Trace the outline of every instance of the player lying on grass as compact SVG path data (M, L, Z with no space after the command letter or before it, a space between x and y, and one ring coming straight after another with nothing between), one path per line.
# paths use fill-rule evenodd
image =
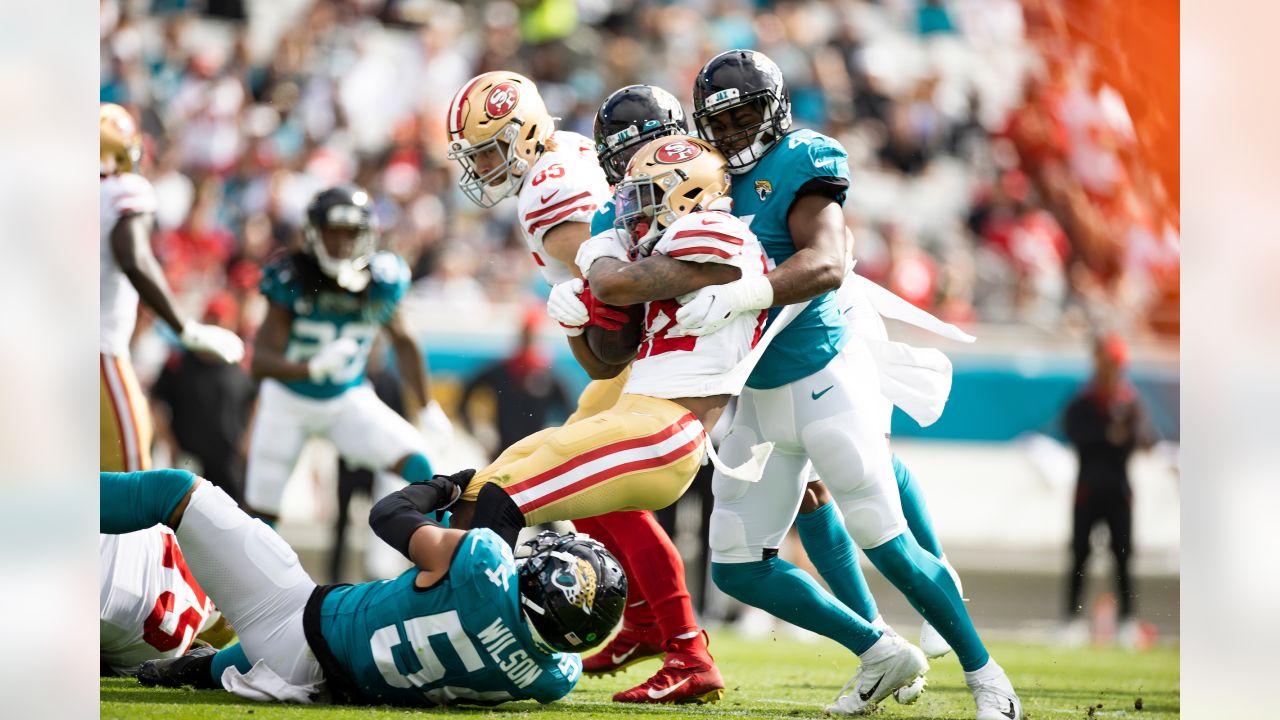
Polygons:
M222 688L252 700L384 704L426 707L458 703L491 704L523 699L553 702L570 692L580 676L581 661L576 652L601 643L618 623L625 600L626 579L615 559L598 543L582 536L545 533L521 547L530 552L518 560L493 532L481 529L467 532L443 528L424 514L424 509L445 506L462 489L449 477L414 483L379 500L369 515L373 531L416 564L398 578L355 585L316 586L285 541L262 522L249 517L224 491L184 470L100 474L100 527L105 533L125 533L163 523L178 536L191 571L239 633L240 643L215 654L209 651L143 664L138 677L146 684Z
M234 633L190 572L173 533L161 525L121 535L100 534L100 664L102 676L134 675L144 661L181 657L197 645L196 639L219 648L231 640Z

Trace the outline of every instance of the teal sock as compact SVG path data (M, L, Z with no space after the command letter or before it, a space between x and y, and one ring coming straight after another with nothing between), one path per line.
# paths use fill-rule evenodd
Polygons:
M952 578L940 561L923 549L910 533L904 533L875 548L864 551L880 572L903 593L910 603L943 637L951 646L965 671L974 671L982 667L990 657L974 627Z
M413 453L406 458L401 469L400 474L403 478L409 482L417 482L431 479L432 475L432 466L423 453Z
M100 532L110 534L122 534L148 528L167 521L176 507L195 482L195 475L186 470L167 469L125 473L100 472Z
M240 643L236 642L219 651L214 655L211 666L212 679L217 686L221 687L221 677L227 668L233 666L237 668L241 674L246 674L252 669L252 665L249 661Z
M910 531L922 548L936 557L941 557L943 553L940 541L934 531L932 521L927 508L923 491L912 472L895 454L892 459L895 475L897 480L903 513L907 521Z
M837 641L856 654L865 653L879 638L881 633L830 595L807 573L779 558L775 557L766 560L744 563L712 563L712 578L721 590L744 603L764 610L781 619Z
M796 525L803 547L824 581L830 588L833 595L862 618L872 622L879 614L875 601L858 564L855 547L838 513L834 503L827 503L810 513L797 515Z

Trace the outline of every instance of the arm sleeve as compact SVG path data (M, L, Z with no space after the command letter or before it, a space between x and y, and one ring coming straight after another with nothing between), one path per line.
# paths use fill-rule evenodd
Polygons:
M796 163L792 176L795 186L793 203L801 197L813 194L824 195L843 205L850 184L847 152L837 141L822 135L815 134L807 138L809 141L800 145L796 150L804 149L803 160Z
M264 297L270 302L288 308L292 308L294 298L296 294L296 284L295 271L288 256L276 259L264 268L259 288Z
M589 165L580 157L564 154L546 163L539 162L539 172L545 179L522 193L518 205L519 222L525 233L539 242L548 231L562 223L569 222L591 223L598 207L609 197L607 182L598 166Z
M742 221L726 213L704 212L684 216L669 228L657 245L655 251L673 258L690 262L714 262L730 264L742 253L744 242L750 231Z

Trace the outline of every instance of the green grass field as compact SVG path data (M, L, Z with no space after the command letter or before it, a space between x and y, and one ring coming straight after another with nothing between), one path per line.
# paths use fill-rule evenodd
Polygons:
M375 720L428 712L518 718L710 717L765 718L818 717L854 671L857 663L847 651L828 641L810 644L781 640L744 641L723 632L715 634L713 647L729 690L720 704L703 706L621 706L610 702L611 693L641 682L659 666L653 659L612 678L584 678L567 700L543 706L530 702L509 703L496 708L420 710L271 705L242 701L226 692L147 689L130 679L103 679L100 686L102 720L197 720L303 718L310 720ZM1177 648L1162 648L1145 653L1091 649L1069 650L1035 645L993 644L991 649L1014 681L1030 720L1105 718L1139 718L1155 720L1179 717L1179 654ZM928 692L914 706L900 707L890 699L883 703L880 717L959 720L973 717L972 700L953 654L932 663ZM1140 698L1142 710L1134 709Z

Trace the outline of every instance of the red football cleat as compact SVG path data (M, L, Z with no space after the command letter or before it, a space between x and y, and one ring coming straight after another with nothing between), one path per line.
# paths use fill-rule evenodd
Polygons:
M653 657L661 657L664 652L657 627L635 628L624 626L614 638L596 653L583 659L583 673L589 676L613 675L634 664Z
M638 686L615 694L612 701L630 703L717 703L725 693L724 682L710 655L706 653L685 653L669 649L663 667L651 678Z

